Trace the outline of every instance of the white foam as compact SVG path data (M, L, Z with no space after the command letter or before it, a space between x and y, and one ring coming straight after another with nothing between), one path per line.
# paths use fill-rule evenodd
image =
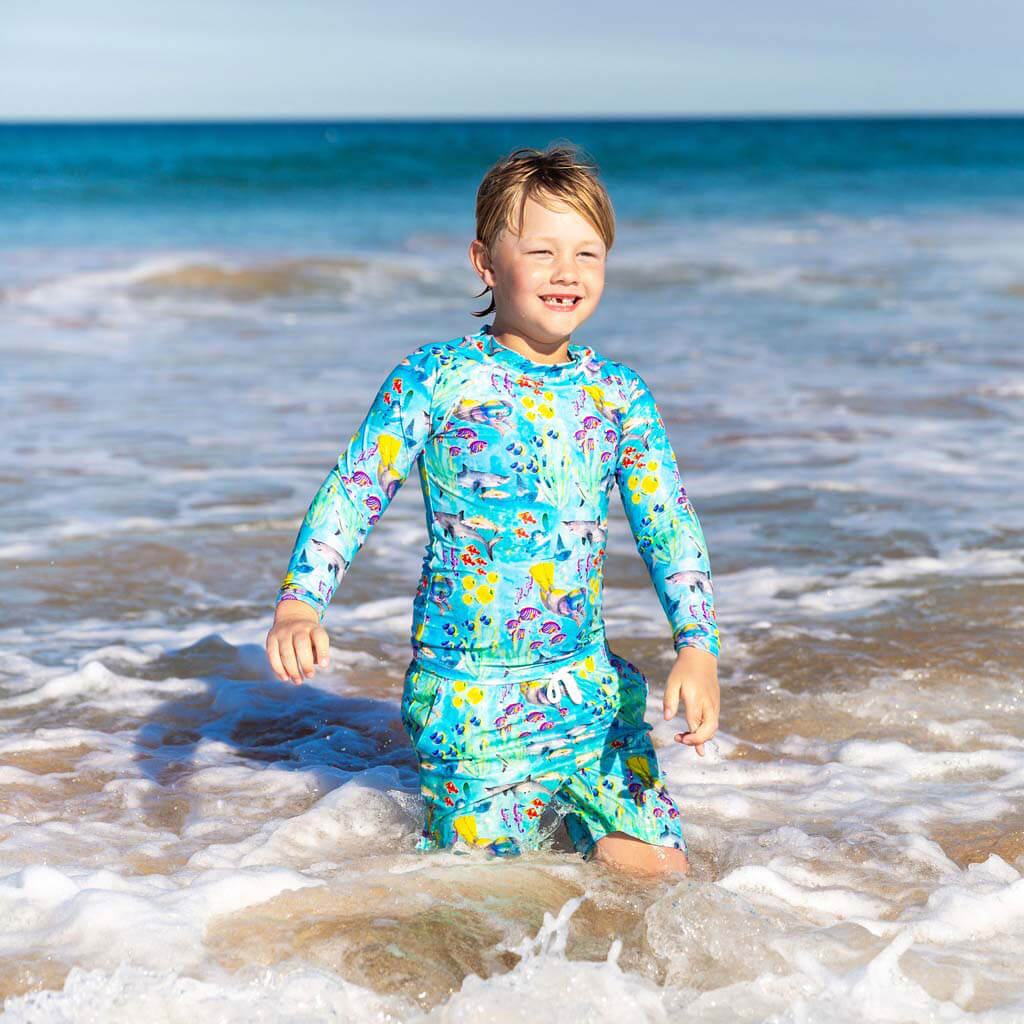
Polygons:
M291 870L278 867L225 871L209 870L200 877L184 873L176 885L161 875L129 878L112 871L68 872L36 864L0 879L0 909L7 923L0 939L0 948L7 956L31 946L45 946L53 956L62 956L110 969L123 962L163 969L170 959L183 970L193 969L204 961L202 937L211 918L267 900L283 891L323 884Z
M888 908L885 901L861 895L852 891L820 884L809 886L796 885L768 867L750 865L733 871L719 880L719 885L731 891L757 894L771 905L804 910L814 921L830 923L851 917L878 917Z
M406 999L383 996L323 968L290 964L272 968L239 970L234 978L225 976L217 980L203 980L171 968L145 968L125 962L111 971L72 967L61 990L30 993L6 999L4 1018L12 1024L85 1024L135 1024L140 1018L155 1024L216 1021L226 1024L301 1024L324 1019L384 1024L400 1020L414 1021L418 1015L416 1006Z
M605 961L568 960L565 954L569 921L585 898L585 894L567 901L556 916L546 913L538 934L515 946L505 946L518 954L521 958L513 970L484 980L472 973L467 975L460 989L430 1015L427 1020L470 1023L482 1020L517 1021L540 1019L569 1019L611 1023L620 1021L626 1006L632 1019L649 1022L666 1022L670 1019L665 1009L662 990L644 977L623 971L617 963L622 947L621 940L615 938Z
M378 847L381 843L397 845L403 840L412 841L420 830L422 806L420 799L401 791L397 770L390 766L380 766L356 774L321 798L306 811L283 819L271 819L255 832L247 831L244 839L231 843L212 843L192 856L188 867L199 869L260 866L284 863L323 866L328 863L342 863L359 849ZM205 788L207 781L201 773L191 779L192 785Z

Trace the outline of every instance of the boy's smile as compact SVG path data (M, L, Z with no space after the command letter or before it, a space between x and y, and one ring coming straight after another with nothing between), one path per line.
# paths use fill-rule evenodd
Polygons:
M489 257L481 241L473 240L469 256L482 281L492 289L495 305L493 335L503 344L538 362L561 362L567 359L566 351L572 331L594 313L604 287L606 249L593 225L561 202L552 210L531 198L524 203L522 233L518 236L506 228L501 232Z

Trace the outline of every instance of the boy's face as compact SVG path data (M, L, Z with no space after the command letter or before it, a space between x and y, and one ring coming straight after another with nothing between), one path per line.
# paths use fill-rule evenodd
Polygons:
M552 210L529 198L524 205L522 235L517 235L506 228L500 233L489 261L481 242L475 241L470 249L471 258L484 283L491 287L495 304L493 330L495 334L510 332L545 346L557 346L568 340L573 330L589 318L597 307L604 285L606 254L605 247L593 225L569 207L559 204Z

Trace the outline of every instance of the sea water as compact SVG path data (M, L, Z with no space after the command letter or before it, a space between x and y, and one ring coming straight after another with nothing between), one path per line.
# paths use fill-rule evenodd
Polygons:
M1024 1019L1024 614L1024 120L981 119L854 119L14 126L0 127L0 572L0 995L9 1021L618 1020L738 1022L1017 1021ZM684 722L662 722L659 699L672 658L668 626L615 501L604 604L611 643L651 678L649 721L690 848L691 876L646 883L580 860L557 832L551 847L509 862L478 854L412 852L423 817L413 754L398 717L413 594L426 537L418 487L406 485L371 534L327 613L333 663L299 688L274 679L262 647L300 518L385 375L413 347L479 330L480 286L467 261L476 184L503 152L565 138L596 158L619 218L602 305L574 338L634 367L651 382L709 545L722 638L720 729L703 757L671 741Z

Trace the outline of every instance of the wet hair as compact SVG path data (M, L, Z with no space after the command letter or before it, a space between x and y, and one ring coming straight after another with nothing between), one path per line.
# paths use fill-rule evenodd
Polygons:
M558 204L568 206L591 224L599 234L607 250L611 249L614 240L615 222L612 204L605 188L598 178L596 166L578 146L565 142L550 144L544 151L528 148L516 149L493 165L484 176L477 191L476 204L476 236L490 254L503 228L517 235L522 233L524 206L530 198L551 210ZM487 316L496 309L493 294L488 309L471 314L478 317ZM481 297L492 289L486 287L475 297Z

